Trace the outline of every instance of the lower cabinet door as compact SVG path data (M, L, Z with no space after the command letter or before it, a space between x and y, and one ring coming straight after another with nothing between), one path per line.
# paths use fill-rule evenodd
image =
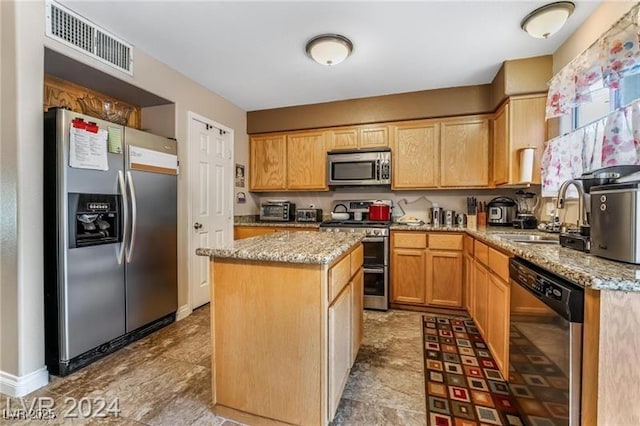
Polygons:
M351 326L352 330L352 342L351 365L354 363L362 341L363 333L364 284L364 273L362 267L355 275L351 283L352 307L352 322Z
M462 307L462 283L463 255L462 251L447 251L427 250L427 282L426 286L427 304L431 305L449 307Z
M328 377L328 391L329 395L328 402L328 418L332 420L338 407L340 399L348 378L351 365L352 314L352 285L347 285L334 301L328 310L328 324L329 328L328 345L329 354Z
M426 302L426 290L425 286L426 276L426 251L423 249L403 249L394 249L392 253L391 282L391 300L395 303L402 303L424 305Z
M490 273L488 278L488 299L491 304L491 309L488 313L487 330L487 343L504 378L508 380L509 352L509 333L510 311L510 285L494 274Z
M474 288L475 314L474 319L481 333L486 340L487 337L488 299L488 276L489 274L487 268L475 259L474 264Z
M474 266L473 257L465 254L464 257L464 274L463 283L464 305L468 312L471 317L475 317L475 299L474 292L475 288L474 275Z

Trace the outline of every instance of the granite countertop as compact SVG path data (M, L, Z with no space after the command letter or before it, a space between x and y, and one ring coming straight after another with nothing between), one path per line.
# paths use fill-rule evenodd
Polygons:
M238 222L234 223L234 226L262 227L286 227L305 228L318 229L321 223L317 222L270 222L255 220L256 221Z
M210 256L217 259L221 258L258 261L292 263L315 264L329 264L361 242L365 235L364 233L321 233L313 231L283 231L234 241L229 245L220 249L200 248L196 250L196 254L202 256Z
M552 238L558 238L558 234L547 233L536 230L518 230L506 227L488 227L475 230L455 227L433 227L429 225L412 226L397 224L393 224L391 230L420 231L458 232L465 232L477 239L527 260L534 264L559 275L582 286L600 290L615 290L640 292L640 265L636 265L613 261L553 244L536 244L516 242L501 238L495 234L518 233L542 235Z

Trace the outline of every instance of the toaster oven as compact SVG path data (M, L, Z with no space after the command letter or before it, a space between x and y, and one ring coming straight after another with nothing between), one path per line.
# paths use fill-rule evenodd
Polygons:
M295 204L288 201L268 201L261 204L259 217L261 221L268 221L285 222L294 221L296 209Z
M321 222L323 219L323 213L322 209L308 208L301 208L296 210L296 222Z

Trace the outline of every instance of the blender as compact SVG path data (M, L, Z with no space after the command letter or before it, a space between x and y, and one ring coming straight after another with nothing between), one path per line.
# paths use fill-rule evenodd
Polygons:
M540 199L535 193L518 190L516 193L516 201L518 208L518 212L516 217L513 221L514 228L521 229L536 229L538 222L534 212L540 203Z

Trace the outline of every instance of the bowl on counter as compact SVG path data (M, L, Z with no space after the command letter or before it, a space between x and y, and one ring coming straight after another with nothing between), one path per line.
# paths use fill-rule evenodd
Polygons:
M332 219L337 220L348 220L350 216L348 212L331 212L331 215Z

